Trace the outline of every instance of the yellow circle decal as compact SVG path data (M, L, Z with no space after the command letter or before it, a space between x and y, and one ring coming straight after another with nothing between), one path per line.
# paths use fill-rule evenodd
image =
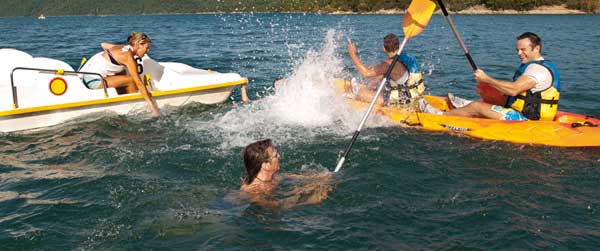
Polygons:
M66 81L63 79L58 77L53 79L52 79L49 84L49 88L51 93L58 96L64 94L67 90L68 87Z

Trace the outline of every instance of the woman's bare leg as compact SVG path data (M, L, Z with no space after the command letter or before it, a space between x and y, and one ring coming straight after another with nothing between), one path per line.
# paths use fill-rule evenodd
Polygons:
M131 76L127 75L117 75L113 76L110 76L105 78L106 81L109 88L122 88L125 93L134 93L138 91L138 90Z

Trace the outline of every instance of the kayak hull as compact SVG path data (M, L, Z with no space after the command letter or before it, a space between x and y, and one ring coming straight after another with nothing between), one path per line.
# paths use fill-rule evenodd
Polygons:
M417 128L429 131L445 132L482 139L504 141L522 144L543 145L565 147L600 147L600 127L596 126L600 124L600 120L594 117L559 111L554 121L504 121L492 119L437 115L417 112L404 109L378 106L373 110L378 114L387 118L400 126ZM444 110L450 109L447 98L434 96L425 96L426 100L432 105L439 109ZM351 106L361 110L368 107L368 103L351 99L347 99ZM338 80L337 84L339 93L343 90L344 81Z
M127 94L119 96L119 99L109 100L97 100L102 101L95 104L89 102L81 105L75 104L56 109L45 109L35 112L28 112L5 116L0 116L0 132L10 132L32 130L49 127L67 122L83 116L106 112L124 115L148 110L146 101L138 94ZM172 106L176 107L185 105L191 103L214 104L220 103L224 101L228 98L236 85L232 85L212 89L192 91L177 94L159 95L156 91L153 97L159 107Z

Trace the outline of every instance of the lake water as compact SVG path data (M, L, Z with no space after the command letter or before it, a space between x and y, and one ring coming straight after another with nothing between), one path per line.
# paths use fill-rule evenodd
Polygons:
M381 40L389 31L400 34L403 15L234 14L216 15L163 15L104 17L50 17L42 21L31 18L0 18L0 48L17 48L35 56L59 59L76 66L82 57L94 55L102 41L122 43L131 31L145 31L153 40L150 56L160 61L173 61L223 72L237 72L249 78L250 105L241 105L237 89L230 101L210 106L196 104L178 108L166 108L164 116L155 121L145 113L126 116L99 114L71 123L28 134L14 133L0 134L0 245L3 250L411 250L594 250L600 245L600 149L570 149L512 144L399 128L376 116L367 124L340 173L331 180L329 197L320 204L281 208L267 208L226 199L237 191L244 173L241 152L244 146L262 138L272 138L282 155L282 173L324 172L334 168L338 155L348 143L363 113L350 111L339 98L323 87L330 79L357 76L346 52L346 37L352 37L364 62L372 65L383 59ZM543 40L543 54L559 67L562 81L561 110L599 116L600 70L600 15L474 15L452 17L479 67L495 77L509 79L519 63L514 48L515 37L525 31L537 32ZM443 17L436 14L422 34L410 40L406 48L421 61L430 94L443 95L449 91L466 98L476 98L471 70ZM273 79L287 77L291 83L276 93L270 89Z

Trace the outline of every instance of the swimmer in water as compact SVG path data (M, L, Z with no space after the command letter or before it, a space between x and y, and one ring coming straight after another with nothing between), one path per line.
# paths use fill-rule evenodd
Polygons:
M327 194L331 190L331 186L327 184L331 177L331 172L321 172L301 175L297 174L278 174L281 156L273 145L271 139L266 139L248 145L244 150L244 162L247 175L243 180L240 190L244 192L250 198L251 202L256 203L262 206L272 208L290 208L297 205L317 204L327 198ZM287 198L280 200L274 200L270 199L282 181L282 178L299 181L304 184L294 188Z

